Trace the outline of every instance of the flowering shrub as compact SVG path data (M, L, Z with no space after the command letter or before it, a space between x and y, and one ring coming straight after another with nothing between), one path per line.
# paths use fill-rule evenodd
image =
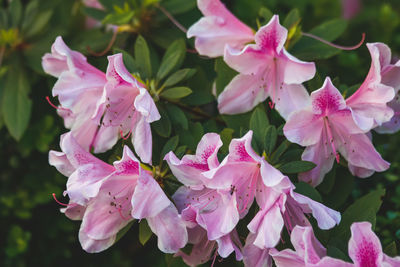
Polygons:
M244 22L226 5L219 0L146 0L114 1L108 0L75 2L74 8L84 11L83 33L93 34L93 38L63 34L58 31L46 35L47 46L42 46L39 40L52 16L52 5L44 6L42 12L32 14L33 27L26 26L31 10L40 10L38 0L24 6L19 0L13 0L3 11L5 28L0 31L1 57L8 61L1 69L3 120L11 136L18 140L27 134L32 102L28 95L30 87L27 69L17 58L33 59L30 53L41 54L41 59L35 58L31 68L38 70L38 61L45 73L56 78L48 81L53 95L44 97L62 120L64 129L49 133L51 139L59 135L59 147L52 146L47 161L68 179L63 194L51 194L67 218L80 222L78 239L83 250L90 253L112 250L112 246L136 227L140 243L152 250L156 249L151 240L157 240L158 249L167 255L167 264L196 266L204 263L215 265L217 260L242 262L247 266L400 266L395 243L383 246L373 230L385 191L380 187L359 192L362 185L398 167L398 157L392 165L383 148L374 146L377 134L395 134L399 129L400 61L392 58L390 47L379 40L366 43L370 56L370 70L352 86L340 82L334 67L329 71L319 69L319 63L326 68L330 63L327 59L345 50L355 54L364 46L365 34L360 33L361 41L355 46L343 46L331 43L345 31L346 20L336 19L323 23L308 32L297 9L277 15L265 7L258 6L256 16ZM360 2L354 1L355 8L346 3L342 7L352 9L351 16L343 10L346 19L360 12ZM249 2L231 4L239 15ZM342 61L351 54L342 54ZM353 190L352 200L346 201ZM46 144L41 151L50 150Z

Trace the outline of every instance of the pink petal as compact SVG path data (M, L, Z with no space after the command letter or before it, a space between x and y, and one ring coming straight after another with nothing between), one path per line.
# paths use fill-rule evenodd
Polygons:
M80 205L74 204L70 202L69 204L70 205L65 208L60 209L60 211L66 215L66 217L67 217L72 220L82 220L85 212L86 211L86 207Z
M262 158L261 164L260 173L265 186L273 187L274 186L280 183L286 176L285 176L278 170L272 166L267 162L263 159Z
M275 247L279 243L281 233L284 223L279 206L276 204L268 209L261 209L256 215L253 219L248 225L249 232L256 234L254 245L262 249Z
M350 263L334 258L332 258L327 256L323 258L321 258L323 259L316 264L310 265L312 267L353 267L354 265Z
M395 93L393 88L382 83L382 74L389 66L391 58L391 53L389 48L385 44L379 43L369 43L367 46L370 52L372 60L370 70L366 79L356 92L346 100L347 105L352 108L353 111L364 117L374 120L375 124L379 125L390 120L393 115L392 109L387 106L387 102L391 101L394 97ZM368 128L363 130L369 130ZM389 78L389 83L391 82Z
M279 54L284 47L284 43L286 42L288 30L279 24L279 15L274 15L268 23L268 24L260 28L257 32L255 36L255 40L257 45L263 50L271 50Z
M156 215L156 216L147 218L147 221L152 231L157 235L158 239L158 245L159 249L165 253L172 253L176 252L181 248L185 246L188 240L188 236L185 225L181 219L175 207L171 204Z
M86 252L91 253L97 253L105 250L112 246L114 244L116 236L113 236L109 238L100 240L95 239L91 238L83 231L82 232L82 227L81 225L81 229L79 232L79 240L82 247Z
M256 235L251 233L249 233L246 239L246 243L243 249L243 261L245 266L248 267L270 267L272 266L272 262L271 258L269 254L270 249L261 249L253 244L256 237Z
M265 90L264 83L258 75L251 75L239 74L228 84L224 90L218 97L218 109L221 114L234 114L243 113L251 110L258 104L266 99L267 95Z
M315 115L310 109L305 109L293 113L289 116L285 125L283 129L285 135L288 140L294 143L300 144L302 146L309 146L317 144L320 141L323 127L323 121L320 117Z
M294 112L298 111L310 106L311 102L310 96L304 86L300 84L284 84L276 91L275 106L276 109L285 120L288 120L289 115Z
M133 194L131 204L132 202L132 217L139 219L154 217L163 210L170 206L171 202L165 194L155 179L149 174L145 171L141 170L137 185Z
M349 241L348 250L350 258L352 259L356 266L382 266L381 264L383 260L383 254L381 244L378 238L371 229L371 224L368 222L361 222L359 223L353 223L351 226L351 233L352 235Z
M381 172L386 170L390 167L389 163L382 159L380 155L375 149L370 139L364 134L350 135L346 140L346 144L340 151L342 155L346 158L349 164L355 167L359 167L364 169L376 171ZM363 179L373 173L363 171L361 172L353 173L353 175L359 174ZM349 170L355 170L354 168Z
M312 227L308 226L307 227L295 226L291 233L291 242L296 251L299 256L304 257L304 263L318 263L322 257L326 256L326 250L316 238L314 235Z
M243 47L245 44L254 40L254 35L251 29L240 21L233 15L229 11L219 0L198 0L198 7L205 17L202 18L188 29L187 38L196 37L195 44L196 49L201 55L205 55L211 57L215 57L222 56L224 52L224 48L226 44L239 49Z
M137 121L133 129L132 130L132 141L135 151L138 155L142 161L142 162L151 164L152 160L152 135L150 125L145 119L143 116L142 118Z
M322 87L311 94L312 107L314 114L325 116L332 114L338 111L346 108L346 103L343 98L339 91L332 83L329 77L327 77Z
M279 251L274 248L270 249L270 254L272 257L276 266L279 267L307 267L304 262L304 258L300 257L296 252L290 249L286 249L281 251Z
M313 217L317 220L318 227L325 230L333 228L336 225L340 223L341 217L340 213L325 206L324 205L298 193L292 192L291 195L295 201L299 204L301 208L304 213L312 213Z
M64 152L60 152L52 150L50 150L49 153L49 164L53 166L61 173L65 176L69 176L75 171L75 167L71 164L66 155Z
M177 179L185 185L188 186L200 189L203 187L203 179L204 181L203 173L211 169L216 168L219 164L217 154L219 149L222 145L222 142L218 134L212 133L208 133L203 136L198 145L196 151L196 155L185 155L180 161L173 152L169 152L164 158L167 162L172 172Z

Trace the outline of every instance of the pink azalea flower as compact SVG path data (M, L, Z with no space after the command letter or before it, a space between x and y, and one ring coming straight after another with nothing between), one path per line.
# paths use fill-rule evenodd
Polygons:
M229 194L236 199L236 207L239 214L240 218L244 217L251 206L255 197L260 208L260 210L248 226L249 230L256 235L254 244L260 248L268 248L273 247L278 243L283 226L286 224L289 230L296 224L304 225L309 223L303 213L312 213L317 220L320 228L325 229L331 228L340 221L340 214L304 196L293 192L294 186L287 177L268 163L261 157L255 153L251 146L252 132L250 131L242 139L232 139L229 148L229 154L218 167L204 173L203 176L207 177L206 186L215 190L219 193L229 190ZM228 207L225 207L226 211L229 210L236 216L232 204Z
M132 135L131 139L136 152L144 163L150 163L152 156L152 136L150 127L150 123L160 119L160 115L152 98L143 85L134 78L128 71L124 65L123 61L122 54L117 54L108 57L109 63L106 74L107 78L107 82L104 88L104 93L98 104L98 108L95 116L99 118L104 114L98 136L95 141L95 153L99 152L103 152L111 148L117 141L121 135Z
M187 30L187 38L195 37L195 46L199 54L211 57L218 57L223 55L226 43L235 48L240 49L247 43L254 40L253 30L239 20L218 0L197 0L198 7L204 16Z
M279 113L286 119L290 113L303 107L309 103L309 96L306 89L300 84L311 79L315 74L315 67L314 63L304 62L297 59L291 55L285 50L284 45L287 38L287 29L280 25L278 16L274 15L268 24L260 28L255 35L255 44L246 45L243 50L239 50L227 45L225 50L224 59L229 66L240 73L230 82L222 93L218 96L218 106L220 113L229 114L235 114L249 111L259 103L264 101L270 96L272 103L271 107L275 105Z
M198 226L193 228L188 228L188 237L189 235L188 243L193 245L190 254L187 254L181 250L177 252L174 256L180 256L187 265L192 266L196 266L205 263L213 258L214 262L217 254L224 258L228 257L234 250L236 254L236 260L240 261L242 259L242 255L240 250L241 246L239 238L237 232L234 230L232 233L212 241L207 238L207 235L205 230Z
M211 169L218 167L219 163L217 156L219 148L223 145L221 140L218 134L212 133L208 133L203 136L198 145L196 151L196 155L185 155L180 161L171 150L164 158L167 162L171 170L174 175L180 182L189 187L193 189L202 189L204 184L204 178L202 173Z
M287 249L280 251L273 249L270 250L270 254L273 258L276 266L279 267L289 267L293 266L304 267L319 266L334 267L334 266L338 267L342 266L347 267L353 266L351 264L332 258L326 257L326 250L316 238L313 232L312 227L308 226L306 227L296 226L291 233L291 242L295 250Z
M362 178L370 176L376 171L383 171L388 169L390 164L382 159L380 155L375 149L371 141L365 133L365 131L359 128L354 119L352 110L347 106L345 101L340 93L334 86L328 77L320 90L314 91L311 95L312 105L306 108L293 113L288 119L283 129L286 138L290 141L307 147L303 153L302 159L313 162L318 165L310 171L299 175L299 179L315 186L321 183L325 174L332 168L335 157L339 162L339 153L347 160L350 172L354 175Z
M53 96L57 96L61 105L58 109L58 114L64 119L65 127L70 129L75 138L86 150L90 149L94 141L100 121L92 119L92 117L96 111L97 102L101 97L103 93L103 88L106 82L106 78L105 74L88 63L85 57L80 53L69 49L63 41L61 37L57 37L51 49L53 51L44 55L42 59L42 65L45 72L53 76L59 78L58 79L52 91Z
M394 98L395 93L392 85L399 86L399 69L394 65L390 64L391 58L391 52L388 46L382 43L369 43L367 46L371 55L372 61L370 70L365 80L358 90L346 100L346 105L352 109L354 118L358 126L362 129L366 131L381 125L391 119L394 114L393 110L386 104Z
M372 230L370 222L361 222L357 223L353 223L351 227L351 239L349 240L348 251L350 257L354 263L354 265L358 267L365 266L378 266L391 267L400 266L400 257L392 258L383 253L381 244L379 239L376 235Z
M117 233L133 219L146 219L151 229L158 237L158 246L164 253L173 253L184 247L187 241L187 234L186 227L178 214L177 210L151 175L140 167L140 163L126 145L125 145L122 159L109 165L97 159L78 145L70 133L62 136L61 145L64 154L51 151L49 159L51 165L53 165L64 174L70 175L68 180L66 193L70 198L70 203L64 211L69 218L77 220L82 219L79 235L79 239L84 250L88 252L99 252L108 248L114 243Z
M275 247L279 241L283 227L285 226L290 233L295 225L306 226L310 224L305 214L311 214L317 221L319 228L326 230L332 228L341 221L340 213L329 208L303 195L294 192L295 187L286 176L278 185L272 187L262 186L263 189L258 191L256 197L260 210L249 224L248 227L251 233L255 234L255 239L253 244L261 249L265 249Z
M349 255L353 262L353 264L337 259L326 256L326 250L318 241L313 234L311 227L302 228L296 226L291 235L291 240L295 250L287 249L279 252L273 248L270 253L274 260L277 267L302 266L319 267L349 267L353 266L358 267L371 266L376 267L380 266L391 267L399 266L400 262L400 257L392 258L383 253L381 244L379 239L371 229L371 224L368 222L357 222L352 224L351 229L352 236L349 241L348 250Z

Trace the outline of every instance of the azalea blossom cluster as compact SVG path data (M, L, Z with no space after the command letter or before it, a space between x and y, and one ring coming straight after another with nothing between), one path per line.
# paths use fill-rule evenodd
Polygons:
M108 248L116 241L118 233L132 221L146 219L151 230L158 238L158 246L161 251L179 256L190 266L196 266L219 256L226 258L233 252L247 266L272 266L272 260L279 266L362 266L366 262L376 263L370 266L395 266L400 263L400 258L391 258L383 254L380 243L368 223L354 223L351 228L352 234L349 244L349 253L354 265L326 256L326 250L314 236L309 218L311 214L320 229L328 230L340 223L340 213L295 191L295 186L289 178L269 163L264 155L257 154L251 145L254 132L250 130L243 137L230 140L228 155L221 160L217 157L223 143L217 133L205 133L198 145L195 155L186 155L179 159L172 150L164 158L174 176L181 184L170 200L159 184L151 168L153 144L150 123L160 119L160 113L144 82L129 72L124 64L122 54L109 55L107 70L103 72L88 63L84 55L70 49L59 36L53 44L51 53L44 55L42 63L45 72L57 78L52 92L59 100L57 111L70 131L60 137L60 151L49 151L49 163L68 178L64 195L69 197L69 203L61 210L69 219L82 221L79 233L79 239L84 251L99 252ZM302 160L314 162L316 166L310 171L299 174L299 179L315 187L321 183L336 161L346 160L350 171L353 175L363 178L388 169L389 165L373 147L370 131L392 133L400 129L399 117L400 61L392 65L390 49L383 43L367 43L372 59L370 71L361 86L349 97L345 99L327 76L321 88L309 94L303 83L313 78L316 72L315 63L298 60L285 49L288 30L280 25L278 15L274 15L269 22L255 32L239 20L218 0L198 0L198 7L204 16L187 31L188 38L195 37L195 47L199 54L213 58L222 56L227 65L238 73L217 98L219 113L224 114L235 114L247 112L268 99L271 108L275 108L286 122L283 131L287 140L305 147ZM134 152L125 145L121 159L109 164L92 155L112 149L120 138L131 139ZM277 251L284 228L291 236L291 241L295 250ZM247 237L243 238L236 230L239 222L245 217L249 219ZM181 250L188 244L192 245L191 253Z

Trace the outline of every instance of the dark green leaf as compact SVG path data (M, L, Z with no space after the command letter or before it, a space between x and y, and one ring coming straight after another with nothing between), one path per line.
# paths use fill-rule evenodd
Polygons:
M261 105L254 110L251 116L249 126L250 130L253 130L253 139L258 147L259 148L263 147L264 139L264 134L265 130L269 125L269 121L267 116L264 110Z
M220 132L220 136L223 143L223 145L220 150L223 154L227 154L229 151L229 145L231 141L233 136L234 130L229 128L225 128Z
M173 15L184 13L196 7L196 1L194 0L166 0L162 1L162 6L172 14L175 14Z
M270 162L272 163L276 163L283 154L289 147L291 143L287 140L284 140L272 154L270 158L271 158Z
M187 97L181 100L186 104L193 106L201 105L206 104L211 102L216 99L211 93L212 81L206 74L204 70L198 67L197 66L195 75L189 79L187 83L188 87L192 89L193 93Z
M48 25L48 24L53 14L53 10L46 10L39 13L38 14L29 27L24 33L24 37L27 38L36 37L34 36L38 35L43 32L44 28L50 25Z
M170 99L179 99L187 96L191 94L192 92L193 91L189 88L187 87L174 87L163 91L160 95L161 96Z
M296 56L304 60L326 59L340 52L341 50L334 48L314 39L304 36L293 46L293 48L290 52ZM311 30L310 33L317 36L322 38L328 41L332 41L339 37L346 29L347 25L347 21L340 19L335 19L324 23Z
M308 197L315 201L322 203L322 198L318 191L315 188L308 184L304 182L300 182L295 184L296 188L295 187L295 192L296 192L303 195Z
M187 147L188 146L182 145L184 146L180 146L176 149L175 153L178 158L180 158L185 154Z
M175 136L173 137L167 141L167 142L164 146L161 153L161 159L163 159L165 155L171 151L176 150L174 149L178 146L179 140L179 136Z
M150 51L148 46L147 43L143 37L139 35L136 40L135 45L135 52L134 50L135 57L135 61L139 70L141 75L143 75L143 77L148 79L152 77L152 68L151 64Z
M151 125L152 125L157 134L163 137L169 137L171 134L171 122L167 112L166 111L161 105L158 105L158 110L161 116L161 119L152 123Z
M106 17L107 13L104 11L96 8L84 7L83 10L84 13L89 16L95 19L96 20L101 21Z
M183 39L179 39L175 41L168 47L168 48L162 59L160 67L157 73L157 78L160 80L164 78L170 73L175 70L179 69L183 62L186 54L186 45L184 40Z
M382 198L385 194L385 189L378 189L356 200L353 204L348 207L342 215L342 219L339 225L333 231L333 236L347 240L350 238L350 228L351 224L355 222L368 221L372 223L372 227L374 228L376 220L376 215L382 203Z
M297 173L306 172L313 169L316 165L315 163L308 161L294 161L282 165L279 169L284 173L290 174Z
M300 13L298 9L297 8L293 8L285 18L285 20L283 22L283 26L288 29L289 29L294 25L298 23L301 19L300 17Z
M397 256L397 247L395 241L393 241L384 248L384 253L391 257L393 257Z
M269 9L265 7L261 7L259 10L258 16L262 18L264 23L268 22L272 18L273 14Z
M119 25L126 24L130 22L134 15L135 14L134 11L128 11L130 12L119 13L115 13L109 14L102 20L102 24L106 24Z
M152 235L153 234L146 220L142 220L139 225L139 240L142 245L145 245Z
M163 85L163 87L167 87L172 86L191 77L196 73L196 69L195 69L185 68L187 69L182 69L177 71L167 78Z
M277 132L275 126L271 125L270 125L265 129L264 140L264 148L267 155L270 155L274 149L276 145L277 139Z
M186 116L184 112L178 107L174 105L167 105L166 109L173 124L181 126L183 129L187 130L188 128L188 121Z
M14 69L10 69L7 74L7 78L6 83L4 89L2 100L2 110L4 121L10 133L16 140L20 139L27 128L31 113L32 102L28 95L30 89L30 85L25 73L23 69L21 67Z
M12 24L13 27L17 27L19 24L21 19L22 13L22 5L20 0L12 0L9 7L10 8L10 12Z
M238 74L235 70L231 69L224 61L222 58L218 58L215 60L215 64L214 68L217 74L216 81L215 79L216 91L217 95L219 95L233 78Z
M332 258L340 259L344 261L349 261L349 259L347 255L342 251L334 246L328 245L327 248L327 256L334 257Z

